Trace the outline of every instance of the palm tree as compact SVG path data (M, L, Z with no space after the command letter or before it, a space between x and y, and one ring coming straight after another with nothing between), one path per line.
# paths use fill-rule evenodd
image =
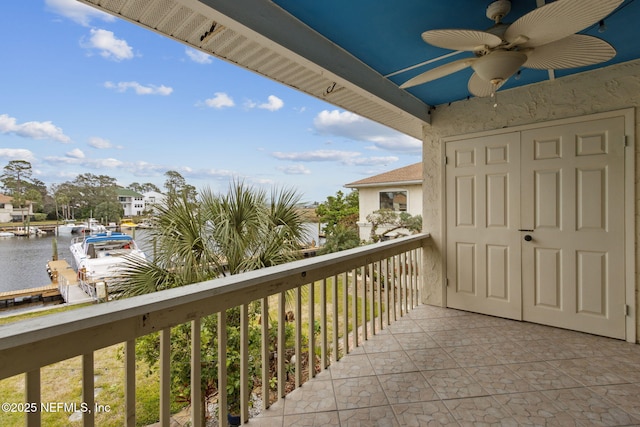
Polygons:
M296 207L301 197L292 189L273 189L269 196L266 191L246 185L243 181L233 181L227 194L216 194L206 188L194 204L183 197L171 205L160 207L156 226L150 230L154 251L154 257L145 261L132 259L117 280L110 288L111 296L119 298L139 295L284 263L298 258L298 251L308 238L303 217Z
M270 193L247 185L241 181L235 181L230 184L228 194L215 194L207 188L193 204L185 195L171 204L160 208L156 226L150 230L155 255L149 260L129 259L126 266L109 289L111 297L121 298L149 293L284 263L299 258L299 248L308 240L303 216L296 206L301 198L291 189L273 189ZM217 324L216 320L208 319L201 324L209 330L202 338L202 362L208 361L203 386L203 404L214 390L217 373L211 369L215 363L211 350L215 344ZM180 368L188 365L188 341L174 346L172 338L172 376L177 377L178 393L188 398L189 371ZM236 336L240 318L239 308L226 311L228 337ZM153 364L158 343L155 338L137 346L143 357ZM176 328L176 340L188 340L189 334L185 324ZM236 367L229 365L229 379L235 376Z

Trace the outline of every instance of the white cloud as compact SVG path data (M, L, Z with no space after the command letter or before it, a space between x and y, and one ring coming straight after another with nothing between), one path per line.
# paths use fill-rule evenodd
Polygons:
M346 162L361 155L361 153L357 152L334 150L314 150L316 151L298 152L273 152L272 156L280 160L297 161L304 161L308 162L317 161L329 161Z
M251 109L255 108L264 109L271 111L276 111L280 109L284 106L284 102L281 99L274 95L270 95L267 102L263 103L259 103L251 100L247 100L244 104L245 108Z
M372 142L375 148L392 151L413 152L420 153L422 145L421 141L403 134L394 130L350 112L334 110L332 111L324 110L318 114L314 120L314 126L317 132L322 135L328 135L341 137L358 141Z
M45 0L46 5L54 12L67 18L83 26L89 26L91 20L95 18L107 22L111 22L115 21L115 17L99 10L79 2L76 0Z
M373 157L361 157L361 153L348 151L334 150L314 150L316 151L298 152L273 152L272 156L280 160L304 162L335 162L346 165L353 165L360 166L365 165L369 166L378 165L388 165L396 162L400 159L395 156ZM295 168L303 168L303 165L289 168L290 171L295 171ZM284 167L278 169L285 171ZM308 172L301 172L306 174Z
M106 149L111 148L113 147L112 143L108 140L103 138L97 137L93 137L89 138L89 145L95 148L100 149Z
M35 157L33 153L29 150L25 149L0 148L0 158L5 158L11 160L24 160L30 162L34 161Z
M258 108L263 109L265 109L271 111L276 111L280 109L284 106L284 102L279 98L274 95L270 95L268 98L268 102L258 105Z
M301 164L296 164L298 165L285 166L281 166L277 168L279 170L288 175L306 175L311 174L311 170L310 170L303 165Z
M130 59L134 57L133 50L125 40L116 38L113 32L102 29L90 29L91 34L88 42L82 42L81 45L86 48L99 50L101 56L109 60L120 61L126 59Z
M186 48L185 50L185 54L194 62L201 64L207 64L212 63L212 57L209 55L201 51L190 48Z
M71 138L65 134L61 128L56 126L50 121L38 122L34 121L18 124L16 118L11 117L6 114L2 114L0 117L0 133L9 134L14 134L22 137L34 139L49 139L65 143L71 142Z
M103 84L106 88L115 90L122 93L127 91L128 89L132 89L136 94L141 95L155 95L168 96L173 92L173 88L162 85L161 86L151 85L144 86L139 83L134 81L128 82L123 82L115 83L108 81Z
M85 158L85 155L83 151L77 148L74 149L66 153L66 156L69 157L77 159L81 159Z
M213 98L205 99L205 105L209 107L214 108L221 109L227 107L233 107L235 104L232 98L225 93L221 92L216 92Z

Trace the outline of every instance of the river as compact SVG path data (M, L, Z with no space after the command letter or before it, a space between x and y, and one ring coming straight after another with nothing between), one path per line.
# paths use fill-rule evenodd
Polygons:
M54 238L57 242L58 258L67 260L73 267L73 260L69 248L72 238L77 236L64 235L55 237L49 234L48 236L26 237L16 237L0 238L0 292L44 286L50 284L50 279L46 271L46 263L52 259L52 249ZM147 254L151 254L151 248L146 242L146 230L136 230L135 239L138 244ZM317 224L308 223L308 228L311 238L319 242Z

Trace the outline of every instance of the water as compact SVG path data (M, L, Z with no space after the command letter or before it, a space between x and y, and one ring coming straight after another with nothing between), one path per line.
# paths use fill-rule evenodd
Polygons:
M45 286L50 284L51 282L46 270L46 263L52 259L52 243L55 236L39 236L37 237L20 237L0 238L0 292L21 289ZM69 247L72 236L57 236L59 259L66 259L71 265L72 259Z
M52 259L52 243L55 237L57 241L58 259L64 259L73 267L73 258L69 250L70 242L77 235L50 236L0 238L0 292L6 291L39 287L51 284L50 279L46 271L46 263ZM136 242L149 256L152 252L146 241L146 230L136 230L135 237ZM317 224L307 224L311 240L319 241L318 237Z

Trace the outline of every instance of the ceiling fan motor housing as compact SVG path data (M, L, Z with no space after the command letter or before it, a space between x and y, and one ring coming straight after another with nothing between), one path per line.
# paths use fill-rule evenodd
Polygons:
M488 5L486 12L486 16L490 19L497 23L501 21L501 19L509 13L511 9L511 2L508 0L496 0Z
M499 83L504 81L514 74L527 60L527 56L523 53L516 51L497 50L477 59L471 66L473 70L477 73L479 77L488 82L493 82L495 81Z

